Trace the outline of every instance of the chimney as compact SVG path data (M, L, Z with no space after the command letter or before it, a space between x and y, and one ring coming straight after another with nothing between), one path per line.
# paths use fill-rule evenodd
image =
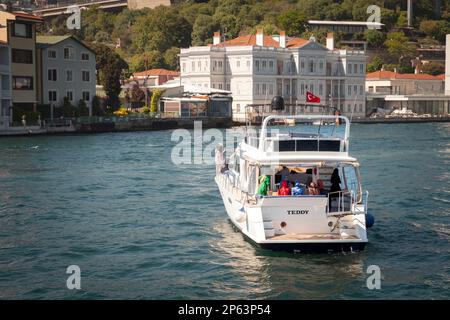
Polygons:
M256 39L256 45L259 46L264 46L264 36L263 29L259 29L257 30Z
M327 49L332 50L334 50L334 35L331 31L330 33L327 33L326 44Z
M281 31L280 33L279 42L281 48L286 48L286 35L285 31Z
M450 95L450 34L447 34L446 37L446 46L445 65L445 95Z
M213 45L217 45L220 44L221 40L221 37L220 32L214 32L213 41Z

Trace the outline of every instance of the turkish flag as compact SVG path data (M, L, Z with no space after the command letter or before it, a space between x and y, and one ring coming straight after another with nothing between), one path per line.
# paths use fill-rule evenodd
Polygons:
M312 93L309 91L307 91L306 94L306 102L313 103L320 103L320 97L316 96Z

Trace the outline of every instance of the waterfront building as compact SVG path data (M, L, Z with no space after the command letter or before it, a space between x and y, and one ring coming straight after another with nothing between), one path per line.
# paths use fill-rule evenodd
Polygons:
M444 78L445 84L445 95L449 95L450 97L450 34L447 34L446 37L446 44L445 63L445 80Z
M212 95L196 95L177 97L162 97L160 107L161 108L160 113L162 118L227 118L231 119L232 113L232 98L225 94L216 94Z
M0 131L5 130L8 128L12 120L11 115L12 104L11 97L11 72L10 53L10 49L9 45L5 42L0 41Z
M162 85L168 81L180 76L180 72L159 68L161 69L152 69L133 73L129 80L136 80L140 85L147 86L157 86Z
M89 114L92 115L92 100L96 92L96 61L95 52L79 40L72 36L37 36L37 43L38 71L39 77L37 82L38 92L38 99L41 104L58 106L62 104L65 97L73 105L77 105L80 100L84 100L89 109Z
M367 74L366 80L367 102L367 108L369 113L379 108L385 109L389 111L406 108L412 110L414 113L421 114L446 115L450 113L449 104L450 100L450 96L444 95L444 82L442 76L435 76L427 74L401 74L390 71L378 71Z
M20 12L10 12L0 11L0 24L3 28L0 28L0 41L9 45L11 54L11 95L13 106L13 110L18 109L25 111L36 111L36 106L38 102L36 81L37 83L36 38L36 25L42 23L43 19L36 16Z
M233 118L237 121L245 121L247 110L246 106L250 104L268 105L274 95L282 95L290 113L321 114L324 110L316 105L306 105L306 92L309 91L321 98L321 105L338 109L342 114L362 117L366 115L364 86L366 65L366 53L361 50L344 50L335 48L333 34L328 34L326 46L318 43L313 36L308 40L299 38L287 37L283 31L277 36L264 35L261 29L255 34L243 36L227 41L222 41L220 33L215 33L212 46L199 46L181 49L180 56L181 84L231 91L233 98Z

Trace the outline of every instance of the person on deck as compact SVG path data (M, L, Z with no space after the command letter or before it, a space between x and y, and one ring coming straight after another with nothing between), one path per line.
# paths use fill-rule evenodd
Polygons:
M304 194L304 191L301 186L299 182L298 181L294 184L296 185L291 189L291 194L295 196L302 195Z
M260 184L258 187L257 191L257 195L265 196L269 195L268 194L270 183L270 179L268 176L264 175L260 177Z
M286 180L283 180L281 186L281 187L278 192L278 195L282 196L286 196L291 195L291 189L288 187L287 182Z
M275 177L276 175L278 181L275 181L275 183L279 183L279 181L282 181L287 179L290 173L290 170L285 166L281 166L277 172L276 171Z
M215 154L216 174L223 173L225 166L226 162L225 160L223 146L222 144L218 144L216 147Z
M326 193L324 189L324 184L323 180L319 179L318 179L316 183L317 185L318 190L320 195L325 195Z
M341 191L341 187L340 186L341 180L339 176L339 172L337 168L335 168L331 176L330 183L331 181L330 193L334 192Z
M309 195L320 195L319 190L316 183L312 182L311 182L308 188L308 191Z
M335 168L331 176L330 180L331 184L329 198L329 204L330 212L334 212L338 210L338 203L335 202L337 197L339 199L341 188L340 186L341 180L339 176L339 172L337 168Z

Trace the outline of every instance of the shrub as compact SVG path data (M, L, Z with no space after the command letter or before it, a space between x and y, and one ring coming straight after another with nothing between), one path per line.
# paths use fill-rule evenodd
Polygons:
M121 117L129 115L128 114L128 113L127 109L123 106L122 105L119 109L119 110L113 112L114 115L119 116Z
M156 89L152 92L150 108L150 112L154 113L158 112L158 102L165 90L161 89Z

